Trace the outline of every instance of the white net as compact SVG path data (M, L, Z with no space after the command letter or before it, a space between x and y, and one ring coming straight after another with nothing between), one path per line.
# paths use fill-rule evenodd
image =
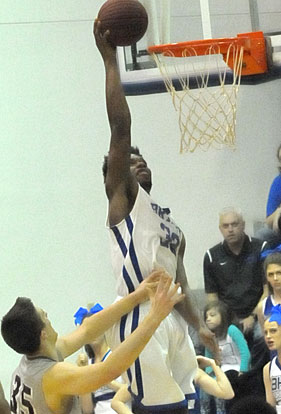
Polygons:
M243 48L231 43L228 49L224 62L218 45L214 45L208 48L204 56L197 56L195 50L191 47L183 49L182 57L174 57L171 52L163 54L152 54L164 79L167 90L172 97L172 102L178 114L178 119L181 136L180 143L180 152L194 152L198 146L207 151L211 146L220 149L226 146L235 149L235 133L237 98L240 83L243 60ZM228 65L231 61L234 70L230 70ZM218 86L209 86L209 81L216 84Z

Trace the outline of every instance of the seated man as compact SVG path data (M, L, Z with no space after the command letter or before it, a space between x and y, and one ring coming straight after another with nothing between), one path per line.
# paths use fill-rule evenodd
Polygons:
M133 363L145 346L161 322L172 309L174 305L183 299L184 295L177 292L179 283L171 287L171 278L162 270L153 273L131 294L98 313L86 319L82 325L73 332L63 337L59 338L43 310L34 306L29 298L18 298L15 304L2 319L1 332L6 343L18 353L24 354L12 377L11 404L12 413L19 414L25 412L41 414L76 414L81 413L77 396L97 389L119 376ZM151 307L147 316L139 326L104 362L81 367L63 361L64 358L74 353L87 343L91 342L102 334L121 318L139 304L147 299L148 293L151 297ZM152 291L159 280L155 296Z
M219 216L219 228L223 236L224 241L216 245L207 251L204 258L204 273L205 289L208 301L212 301L218 299L225 303L233 313L235 322L241 323L242 329L247 340L250 340L249 347L251 348L253 340L252 336L254 327L258 328L256 321L256 308L262 296L266 294L267 290L260 253L268 248L267 243L257 239L249 237L245 233L245 224L241 212L231 206L223 210Z

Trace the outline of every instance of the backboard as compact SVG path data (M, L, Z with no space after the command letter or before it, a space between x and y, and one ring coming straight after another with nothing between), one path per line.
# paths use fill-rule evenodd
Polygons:
M241 79L241 83L258 83L267 81L281 76L281 0L234 0L196 0L192 1L180 0L140 0L146 8L149 18L149 26L146 34L137 44L130 47L118 48L118 60L122 82L126 95L134 95L164 92L166 89L159 71L153 59L147 52L147 47L153 45L180 42L191 40L232 37L236 37L236 34L262 30L266 38L269 70L267 74L248 76Z

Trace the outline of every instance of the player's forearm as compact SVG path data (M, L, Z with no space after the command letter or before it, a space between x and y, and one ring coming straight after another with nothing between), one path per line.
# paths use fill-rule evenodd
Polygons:
M226 399L230 399L234 397L234 392L230 383L227 377L223 371L222 372L221 368L214 363L213 365L212 363L212 368L215 375L217 384L221 392L221 393L220 397L219 395L216 397Z
M110 380L119 376L131 366L137 358L144 348L150 339L162 320L156 315L150 312L144 319L133 333L115 349L107 359L103 363L107 363L110 373L114 377Z
M112 400L111 405L112 409L118 413L116 414L132 414L132 412L126 404L120 401Z
M93 391L112 381L118 377L132 365L142 351L161 322L159 317L149 313L133 333L114 350L106 360L100 363L89 365L79 369L83 369L83 377L79 372L79 382L74 375L68 384L64 384L67 388L67 392L73 395L79 395Z
M185 288L182 293L185 293L185 299L181 302L176 305L175 304L175 308L185 320L189 325L190 325L197 331L201 328L199 327L205 326L204 322L201 316L198 306L194 297L192 293L189 288Z
M129 109L124 93L120 78L119 70L116 59L112 57L105 62L106 76L106 101L108 117L112 133L116 136L121 139L122 137L127 136L130 131L131 123L131 118Z
M109 329L112 325L120 320L122 316L128 313L136 306L143 301L143 292L134 291L132 293L109 306L100 312L89 318L85 319L80 329L85 329L84 343L89 343Z

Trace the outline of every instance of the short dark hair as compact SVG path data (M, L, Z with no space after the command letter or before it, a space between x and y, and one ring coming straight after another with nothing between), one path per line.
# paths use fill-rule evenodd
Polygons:
M272 264L276 264L281 266L281 252L273 252L275 253L270 253L265 259L263 264L263 268L266 276L266 274L268 265ZM273 289L269 282L267 280L268 290L270 295L273 294Z
M106 178L108 165L108 155L105 155L103 164L102 169L104 179ZM135 146L131 146L130 149L130 154L134 154L139 156L142 157L142 155L139 150L139 148Z
M205 322L207 318L206 316L208 311L213 308L216 308L219 313L221 317L221 325L217 328L216 332L216 336L221 339L223 339L226 337L228 328L231 322L230 312L226 304L219 300L208 302L204 309L203 316L204 314L204 320Z
M38 351L40 344L40 338L41 332L44 327L45 326L32 302L29 298L22 297L18 297L14 305L2 319L1 328L1 333L4 340L12 349L21 354L32 354Z
M229 412L229 414L276 414L276 412L275 408L265 401L265 399L256 395L251 395L240 399L236 402L234 403Z

